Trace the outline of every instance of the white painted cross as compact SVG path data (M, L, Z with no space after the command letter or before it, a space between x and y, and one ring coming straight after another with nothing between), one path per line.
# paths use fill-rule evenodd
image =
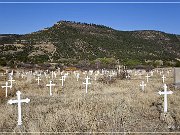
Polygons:
M145 83L144 85L144 81L141 82L143 83L139 85L141 86L143 91L144 91L144 89L146 85Z
M118 72L119 74L121 70L121 68L120 64L117 68Z
M161 95L164 94L164 112L167 112L167 96L168 94L172 94L174 92L170 91L167 91L167 85L165 83L163 87L164 87L164 92L159 91L158 93Z
M52 70L51 75L52 80L54 77L54 72Z
M85 78L86 80L85 84L84 82L82 83L86 85L86 92L87 94L88 84L92 84L89 82L88 81L90 78L88 76Z
M55 71L54 73L54 77L56 78L57 77L57 73Z
M9 73L9 76L12 77L14 73L12 69L11 73Z
M165 78L166 78L163 74L162 79L163 79L162 82L164 83L165 82Z
M52 86L54 86L56 85L51 83L53 82L50 80L50 84L46 84L47 87L50 87L50 97L52 94Z
M10 80L7 81L10 81L11 85L10 83L10 88L12 88L12 82L16 80L13 80L12 76L11 75Z
M150 73L151 73L151 76L153 76L154 71L153 73L152 69Z
M93 74L93 70L89 70L89 74L92 75Z
M62 76L60 80L61 80L62 84L62 88L64 86L65 76Z
M126 79L130 79L130 75L128 75L130 74L126 75Z
M78 72L76 75L77 82L79 80L80 74Z
M68 72L64 74L64 79L66 79L69 74Z
M25 99L20 99L21 92L19 91L16 92L17 98L17 100L12 100L12 99L7 102L10 104L17 103L18 105L18 125L21 125L22 124L21 113L21 103L26 102L24 103L29 103L30 101L31 100L27 98Z
M11 88L11 86L8 86L8 82L7 81L5 86L2 86L2 88L6 88L6 98L7 96L7 91L8 87Z
M137 75L137 71L135 71L134 74L135 77Z
M111 81L113 75L111 74L109 74L110 80Z
M39 78L35 79L38 81L38 86L40 81L40 79L41 81L40 76L37 77Z
M23 78L26 76L22 73L21 76Z
M147 83L149 81L149 77L152 77L147 74L145 77L147 78Z
M97 79L98 74L95 74L94 77L95 82Z

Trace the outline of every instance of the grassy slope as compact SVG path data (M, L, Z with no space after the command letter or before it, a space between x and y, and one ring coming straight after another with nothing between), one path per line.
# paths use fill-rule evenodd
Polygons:
M158 95L158 91L162 90L162 85L160 76L156 74L150 79L144 92L141 91L139 87L140 82L145 79L144 74L142 78L135 76L133 76L132 80L118 80L114 83L110 85L92 81L92 85L89 87L88 94L85 94L85 89L82 84L84 76L82 74L78 83L72 75L66 79L64 90L58 86L62 83L58 80L53 81L58 85L53 90L53 97L49 97L49 89L44 85L48 83L48 79L43 79L41 86L37 87L37 82L33 79L31 83L27 83L21 79L18 79L13 90L21 90L23 99L29 97L32 101L28 104L23 104L22 108L23 114L23 126L21 127L21 131L34 132L96 132L121 132L125 131L138 132L158 132L179 131L178 126L180 123L179 107L180 97L179 91L171 89L174 93L168 96L168 110L169 112L167 117L162 117L163 113L163 96ZM7 99L0 104L0 129L4 129L4 131L20 131L16 126L17 122L17 105L7 105ZM166 84L172 83L172 75L166 79ZM176 129L170 130L174 125ZM8 99L13 99L9 94Z

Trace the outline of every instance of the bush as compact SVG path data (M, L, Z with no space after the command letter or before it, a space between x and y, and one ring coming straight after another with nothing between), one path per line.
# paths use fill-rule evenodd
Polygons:
M132 68L138 65L141 65L141 62L137 60L130 59L126 61L124 65L126 65L128 67Z

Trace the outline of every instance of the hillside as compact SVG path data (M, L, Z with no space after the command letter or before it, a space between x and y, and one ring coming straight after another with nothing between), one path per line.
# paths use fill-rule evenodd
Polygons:
M98 58L105 58L103 57L119 59L123 63L130 61L137 62L142 64L146 61L154 61L161 60L164 62L177 62L176 58L180 58L180 36L173 34L168 34L163 32L150 30L138 31L120 31L101 25L81 23L74 22L68 21L59 21L51 27L35 32L29 34L21 35L9 34L11 35L0 35L0 51L1 49L0 56L1 65L12 64L16 64L21 62L30 63L57 62L55 63L76 63L80 60L88 60L92 61Z

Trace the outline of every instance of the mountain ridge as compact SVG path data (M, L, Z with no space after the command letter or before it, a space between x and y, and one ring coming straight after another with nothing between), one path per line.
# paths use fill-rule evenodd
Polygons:
M63 63L64 60L74 60L75 63L81 60L88 60L92 61L102 57L118 59L123 63L131 60L138 61L139 63L143 63L148 60L151 61L161 60L165 62L176 62L176 58L180 58L180 35L166 33L164 32L152 30L123 31L116 30L112 28L102 25L91 24L78 22L68 21L59 21L51 27L46 28L38 31L27 34L22 35L16 34L0 34L0 48L2 51L0 54L1 60L6 61L12 61L12 59L17 63L22 62L39 63L48 62L52 62ZM21 57L24 56L24 58Z

